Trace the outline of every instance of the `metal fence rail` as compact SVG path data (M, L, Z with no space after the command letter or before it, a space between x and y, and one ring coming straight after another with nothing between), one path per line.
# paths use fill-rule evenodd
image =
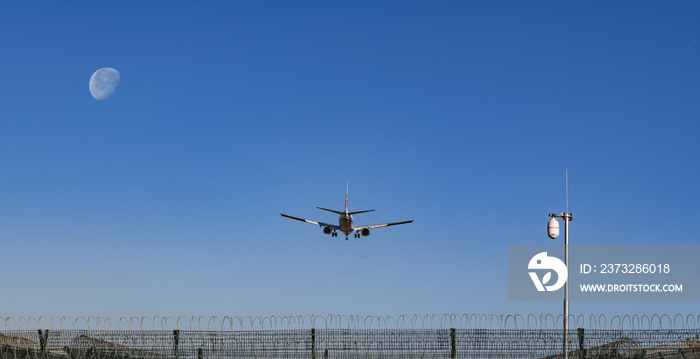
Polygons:
M291 358L325 359L338 358L358 359L439 358L445 359L472 358L553 358L562 356L563 331L558 330L425 329L312 329L289 330L208 331L186 330L161 331L109 330L26 330L0 331L0 359L211 359L234 358ZM569 358L700 358L700 329L642 330L579 330L569 331Z

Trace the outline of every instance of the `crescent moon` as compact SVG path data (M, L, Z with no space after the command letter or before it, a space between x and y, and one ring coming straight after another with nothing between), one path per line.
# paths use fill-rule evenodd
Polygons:
M108 67L104 67L94 72L91 77L89 83L89 88L92 95L96 100L103 100L111 96L114 92L120 81L120 73L115 69Z

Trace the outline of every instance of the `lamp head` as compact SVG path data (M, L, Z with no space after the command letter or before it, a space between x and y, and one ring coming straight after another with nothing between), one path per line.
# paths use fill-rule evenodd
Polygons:
M552 217L548 223L547 230L548 228L548 235L551 239L555 239L558 237L559 233L559 224L556 218Z

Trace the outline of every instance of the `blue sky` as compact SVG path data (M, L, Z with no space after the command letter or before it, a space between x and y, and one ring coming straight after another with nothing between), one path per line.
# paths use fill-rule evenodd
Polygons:
M1 316L65 315L69 316L362 314L381 315L440 313L561 313L561 302L509 302L507 298L507 244L546 242L547 213L564 211L564 171L568 168L572 243L697 243L700 111L700 4L693 2L664 3L643 1L324 2L320 1L123 2L7 2L0 4L0 228ZM346 181L350 183L350 210L377 209L355 217L357 225L415 219L414 224L375 230L370 237L349 241L325 236L320 229L280 217L279 212L331 223L337 218L314 207L342 209ZM696 302L573 302L572 314L697 313ZM100 102L91 97L87 83L94 70L109 66L121 71L121 83L112 97Z

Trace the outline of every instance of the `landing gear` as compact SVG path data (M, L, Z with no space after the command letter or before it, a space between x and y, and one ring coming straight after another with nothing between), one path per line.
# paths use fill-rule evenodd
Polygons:
M356 233L354 235L355 238L360 238L361 235L359 231L356 231Z
M337 237L337 232L335 231L334 230L331 234L332 237Z

